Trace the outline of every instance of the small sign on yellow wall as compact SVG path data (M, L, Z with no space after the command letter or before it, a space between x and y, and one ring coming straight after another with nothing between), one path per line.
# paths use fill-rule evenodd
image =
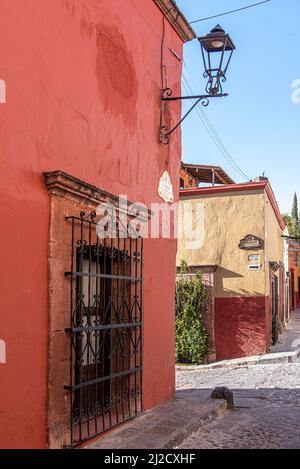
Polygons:
M261 270L261 264L249 264L248 266L248 270L251 271L256 271Z
M249 234L242 239L239 244L239 248L245 250L255 250L262 249L264 245L263 240L253 235L251 235Z
M260 261L260 255L258 254L252 254L248 256L248 259L250 263L259 263Z

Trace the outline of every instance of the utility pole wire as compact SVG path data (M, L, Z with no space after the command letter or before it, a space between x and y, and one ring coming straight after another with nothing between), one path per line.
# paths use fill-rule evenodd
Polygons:
M233 10L223 13L208 17L196 20L190 22L190 24L194 24L195 23L204 21L222 16L241 11L257 6L270 2L272 0L266 0L250 5L237 9Z
M236 171L244 178L249 181L251 180L248 175L243 172L230 153L226 148L216 131L213 124L209 118L207 113L201 107L197 107L196 111L204 126L208 132L214 143L215 143L222 155L232 167ZM193 95L194 93L187 77L183 72L183 85L188 95Z

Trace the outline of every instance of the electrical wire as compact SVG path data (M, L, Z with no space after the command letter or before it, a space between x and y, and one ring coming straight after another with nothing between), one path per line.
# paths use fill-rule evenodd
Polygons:
M164 89L164 68L163 59L164 51L165 33L165 17L163 17L163 24L162 28L163 30L161 42L161 89Z
M240 168L231 155L220 138L215 129L212 123L202 108L197 108L197 113L202 123L213 141L222 155L230 165L239 175L248 180L250 180L249 176ZM187 84L183 83L183 85L186 91L191 94L193 93L188 89Z
M239 166L225 146L218 134L212 122L205 111L201 107L197 107L196 111L202 123L209 134L211 138L216 145L222 155L235 171L241 176L246 179L250 181L251 179ZM183 73L183 84L184 88L189 95L194 95L192 88L186 76Z
M223 156L238 174L244 178L251 180L241 169L230 154L223 143L221 139L217 133L212 123L202 108L196 106L196 111L200 119L214 142ZM144 19L161 42L161 53L163 56L163 48L166 47L171 51L171 47L166 43L165 38L165 33L163 30L163 39L161 34L156 30L148 19L136 5L133 0L129 0L133 6ZM183 74L186 83L183 83L187 93L190 95L196 94L192 92L192 88L189 83L187 77ZM164 81L163 74L163 67L161 67L161 78L162 82ZM188 70L185 63L184 64L185 68Z
M268 3L272 0L266 0L253 4L237 9L226 12L212 16L191 21L190 24L192 24L208 20L223 16L228 15L233 13L238 12L251 8L267 3Z

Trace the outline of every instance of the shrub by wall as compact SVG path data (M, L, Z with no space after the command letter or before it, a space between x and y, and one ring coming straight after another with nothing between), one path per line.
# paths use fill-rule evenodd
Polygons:
M206 286L202 284L199 275L186 277L182 274L182 278L177 279L175 297L176 319L176 364L202 364L206 362L208 352L209 342L207 331L203 325L203 316L208 294ZM186 273L186 263L182 261L181 270L181 274Z

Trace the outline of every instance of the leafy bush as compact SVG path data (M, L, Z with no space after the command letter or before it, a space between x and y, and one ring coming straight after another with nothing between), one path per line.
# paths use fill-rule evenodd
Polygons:
M176 286L175 302L176 312L176 362L183 364L203 364L207 358L209 341L207 332L202 323L202 314L207 298L207 289L202 283L199 276L188 278L183 278L177 281ZM181 273L185 273L186 264L182 262Z

